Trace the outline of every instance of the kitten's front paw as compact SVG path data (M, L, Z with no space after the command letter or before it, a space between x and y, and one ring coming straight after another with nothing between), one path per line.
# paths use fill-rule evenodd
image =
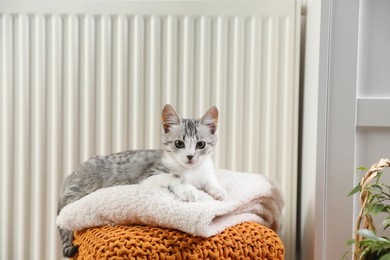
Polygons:
M191 190L187 190L189 191L185 191L180 194L177 194L183 201L194 202L198 200L198 196L197 196L196 192L195 192Z
M189 202L194 202L198 200L199 196L199 195L196 189L192 187L179 187L181 188L175 187L177 188L173 189L172 190L181 200Z
M213 197L218 200L222 200L221 201L226 199L227 197L227 193L224 189L220 188L214 188L208 191L208 193Z

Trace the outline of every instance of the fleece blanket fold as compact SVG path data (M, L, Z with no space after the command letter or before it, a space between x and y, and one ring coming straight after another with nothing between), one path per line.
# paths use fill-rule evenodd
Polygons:
M222 170L217 170L216 174L221 186L226 189L228 195L226 199L222 201L215 200L209 195L201 191L200 201L192 202L184 202L166 188L162 187L154 187L142 185L126 185L100 189L64 207L57 217L56 223L60 228L72 230L80 230L91 227L120 224L142 224L177 229L196 236L209 237L221 232L231 226L248 221L256 222L271 228L277 232L280 230L283 201L281 193L276 183L263 175Z

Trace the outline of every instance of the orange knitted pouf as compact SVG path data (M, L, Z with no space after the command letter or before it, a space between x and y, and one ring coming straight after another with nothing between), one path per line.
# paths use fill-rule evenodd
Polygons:
M107 226L95 228L91 228L81 231L74 232L75 237L74 244L79 245L79 251L74 259L189 259L284 259L284 247L282 241L274 231L257 223L246 222L229 228L223 232L209 238L195 237L186 233L172 229L136 225L132 226Z

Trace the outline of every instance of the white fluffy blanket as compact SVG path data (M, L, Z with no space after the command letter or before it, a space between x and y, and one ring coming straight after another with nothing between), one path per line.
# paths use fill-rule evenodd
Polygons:
M71 230L80 230L90 227L119 224L143 224L177 229L193 235L208 237L212 236L231 226L247 221L253 221L269 227L278 232L280 228L280 221L283 204L282 195L276 183L262 175L258 174L235 172L224 170L218 170L216 174L221 186L225 188L228 194L227 200L218 201L202 191L201 201L193 202L186 202L182 201L167 189L162 187L154 187L139 185L128 185L111 187L98 190L64 207L58 216L56 222L59 227Z

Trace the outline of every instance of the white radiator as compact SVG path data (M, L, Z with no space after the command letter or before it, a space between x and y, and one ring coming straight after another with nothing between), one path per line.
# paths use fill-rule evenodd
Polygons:
M58 194L62 181L77 165L95 154L106 154L128 149L159 148L161 131L160 118L163 105L170 102L181 116L200 117L213 104L220 109L219 142L215 157L217 168L263 173L276 179L280 184L286 199L284 232L282 236L291 259L295 246L296 198L297 195L298 55L299 30L296 4L292 2L287 7L284 1L283 12L242 15L163 15L153 14L149 15L11 14L0 14L0 252L0 259L59 259L61 255L60 243L55 223Z

